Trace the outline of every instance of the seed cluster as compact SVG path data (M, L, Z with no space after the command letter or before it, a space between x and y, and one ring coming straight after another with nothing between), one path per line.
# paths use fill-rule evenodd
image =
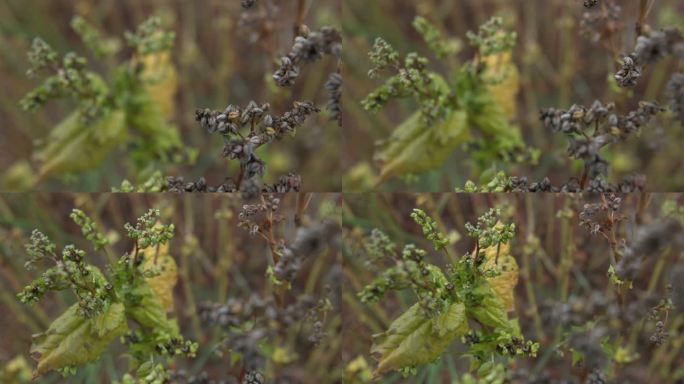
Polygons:
M337 122L338 126L342 127L342 76L339 71L330 75L325 85L326 90L329 92L330 97L328 103L327 108L331 115L331 119Z
M659 31L654 31L647 35L639 36L633 52L623 58L621 67L615 75L616 82L624 87L632 87L636 85L638 80L642 73L644 66L654 64L666 57L672 55L679 58L684 58L684 37L678 29L670 27Z
M667 89L669 94L671 98L670 107L671 111L674 113L675 117L679 120L680 124L684 126L684 74L680 73L675 73L667 84Z
M301 295L293 302L284 306L279 305L271 298L266 298L255 294L246 299L230 298L225 304L213 303L203 303L198 306L198 315L204 324L215 326L225 331L225 337L222 343L223 347L240 354L244 362L245 369L256 373L265 366L266 360L262 350L259 346L260 341L267 340L273 340L286 335L288 330L305 326L312 332L306 339L313 343L318 343L324 335L322 315L329 309L329 301L322 299L317 301L311 295ZM254 323L249 329L240 329L245 322Z
M655 329L653 335L650 336L649 341L655 345L660 346L664 344L667 340L669 336L668 332L665 327L664 321L658 320L655 325Z
M590 203L585 203L582 210L579 214L580 224L593 235L602 234L606 235L623 217L619 212L623 200L622 196L615 194L610 193L601 195L602 198L600 202Z
M634 241L631 245L626 247L622 253L622 257L618 262L615 268L617 275L624 280L633 280L641 270L643 265L651 255L655 255L665 247L669 245L678 249L684 248L684 231L681 224L676 219L664 219L639 228Z
M338 225L332 221L325 221L297 229L293 243L288 246L284 245L279 248L280 257L273 268L273 274L276 279L280 281L292 282L294 280L302 266L303 262L310 257L314 257L324 249L325 245L335 240L338 232Z
M569 140L568 154L572 157L584 161L586 176L591 180L598 178L605 178L608 172L609 163L599 152L603 147L623 140L648 123L656 115L665 110L654 102L641 102L638 108L625 115L620 115L615 112L615 105L611 103L605 105L599 101L595 101L590 108L578 105L574 105L567 111L550 108L541 111L540 117L545 127L555 133L564 133Z
M273 75L273 77L277 84L282 87L288 87L293 85L300 74L302 66L307 63L312 63L320 59L325 55L332 55L340 59L342 52L342 37L340 32L334 27L326 26L315 32L310 32L303 36L297 36L289 53L281 58L281 62L280 66Z
M606 384L609 382L608 381L605 375L601 370L597 369L596 369L589 374L584 382L584 384Z
M265 46L269 44L265 43L271 38L278 22L282 17L283 10L277 0L245 0L241 2L242 10L238 23L238 32L242 38L251 43Z
M597 9L598 1L588 0L584 2L584 6L591 10L583 13L580 22L580 34L586 38L594 42L600 41L606 30L617 30L621 25L621 21L623 18L622 11L622 7L618 5L616 0L604 0L604 9Z
M257 234L263 229L267 231L275 225L285 219L281 215L277 213L280 207L281 197L275 194L263 194L258 202L243 205L242 209L238 217L239 221L238 225L246 230L253 236Z
M257 0L242 0L241 2L241 6L246 9L248 9L254 6L257 2Z
M212 134L216 133L222 136L224 144L223 156L229 159L238 161L240 165L240 173L236 179L227 179L221 184L217 186L209 186L203 177L199 181L186 183L182 177L171 177L167 179L167 187L170 191L179 192L233 192L238 191L251 195L256 195L261 189L255 180L264 174L266 164L256 153L257 149L276 140L280 140L287 135L295 135L297 128L302 126L310 115L321 111L310 101L294 102L292 109L280 115L274 115L270 113L270 107L269 103L259 104L252 101L244 108L234 105L230 105L221 111L202 109L196 111L196 119L202 128ZM276 184L262 187L264 191L281 192L297 191L301 185L301 178L293 173L280 178Z
M599 4L599 0L584 0L584 7L588 8L592 8L598 5Z

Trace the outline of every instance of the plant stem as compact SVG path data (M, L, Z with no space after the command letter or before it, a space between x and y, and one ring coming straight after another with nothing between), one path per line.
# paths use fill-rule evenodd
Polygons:
M302 29L304 25L304 20L306 15L307 9L306 4L306 0L298 0L297 3L296 14L294 23L293 28L293 42L296 38L296 37L301 35Z
M639 6L639 12L638 19L635 26L636 35L635 38L636 39L643 34L643 29L645 22L645 21L647 14L647 8L648 0L638 0L640 1Z

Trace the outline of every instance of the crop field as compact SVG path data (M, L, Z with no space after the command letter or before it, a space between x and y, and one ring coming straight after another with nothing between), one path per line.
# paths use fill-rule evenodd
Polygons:
M684 242L682 196L674 194L635 194L630 196L477 194L391 194L372 197L346 196L343 211L343 360L352 362L344 373L349 382L376 382L459 383L674 383L682 380L684 312L680 309L683 291L680 255Z
M0 384L375 384L682 384L684 375L684 0L0 0Z

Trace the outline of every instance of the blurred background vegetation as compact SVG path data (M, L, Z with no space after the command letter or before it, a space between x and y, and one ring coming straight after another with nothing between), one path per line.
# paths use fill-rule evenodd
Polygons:
M409 217L413 208L420 208L436 219L440 231L450 239L448 253L457 257L473 251L475 244L465 231L465 222L476 223L477 218L492 208L501 208L502 222L516 224L516 233L511 242L511 252L520 267L520 278L515 288L515 309L508 317L518 319L524 337L541 344L537 358L517 358L510 361L500 360L509 370L509 381L491 381L495 383L582 383L582 364L573 364L573 354L568 352L566 336L574 330L548 318L550 307L572 303L569 313L588 311L588 316L608 324L626 340L624 346L630 352L639 353L633 362L603 367L606 374L614 373L607 382L662 383L680 382L684 377L684 311L680 308L670 312L667 322L669 341L658 348L648 342L654 322L644 322L634 326L625 317L602 313L589 303L598 295L614 302L615 289L607 276L612 251L602 234L593 235L580 225L579 214L585 204L601 201L598 195L546 194L435 194L379 193L370 196L359 194L345 194L343 209L343 331L342 357L346 364L345 375L349 383L367 383L377 364L370 354L374 334L386 331L390 323L418 300L409 289L388 292L377 304L362 303L357 294L383 271L372 263L363 246L364 239L377 227L401 248L411 243L427 252L426 261L443 268L449 263L444 252L437 252L424 237L421 228ZM627 245L633 240L640 227L672 213L684 220L684 196L677 194L631 194L624 197L620 213L626 216L616 233L626 233ZM669 297L671 285L682 286L671 278L673 267L682 268L681 251L667 247L660 254L649 254L632 287L622 300L636 302L650 295L659 298ZM464 375L469 371L469 359L462 355L468 348L457 338L436 362L419 368L416 375L405 379L397 372L386 374L378 383L482 383L490 381L467 381ZM642 319L650 309L640 307L636 311Z
M329 98L323 84L338 65L331 58L305 68L295 88L278 88L271 77L281 57L291 49L294 34L293 26L297 18L297 2L276 2L280 7L279 12L250 24L239 25L244 12L239 1L204 0L95 1L85 0L24 1L7 0L0 3L0 77L4 90L0 96L0 169L5 170L0 190L40 189L44 190L110 191L125 179L137 184L160 170L163 176L183 176L190 181L205 176L210 184L219 184L234 171L221 156L222 142L218 137L212 137L195 122L195 109L200 108L223 109L229 104L244 106L251 100L261 103L269 103L276 114L290 109L294 100L312 100L322 109ZM74 175L54 175L35 186L37 167L33 146L75 107L68 101L51 102L35 115L20 110L18 102L25 94L39 84L39 79L29 79L25 74L29 66L26 54L34 37L41 37L61 55L72 50L85 57L97 73L106 74L129 53L125 49L113 59L97 60L84 46L69 24L77 14L96 27L103 35L121 38L125 31L134 31L139 24L152 16L160 17L165 28L176 33L175 46L171 52L171 62L176 72L175 86L153 90L169 101L168 120L179 129L183 147L175 155L179 160L171 164L151 163L144 166L130 166L128 148L120 147L92 170ZM258 155L269 164L264 183L274 183L280 175L290 172L301 174L304 180L303 189L310 191L340 191L341 130L325 111L307 122L294 139L288 138L278 141ZM340 26L340 5L338 0L308 0L301 3L305 6L305 24L313 31L324 25Z
M230 352L220 347L221 335L218 328L201 323L197 311L197 305L207 302L226 303L227 299L247 300L253 293L268 298L275 294L275 289L266 276L267 268L272 262L268 243L258 236L250 236L246 229L238 227L239 213L246 202L241 199L217 195L131 194L7 194L0 196L0 357L0 382L9 384L28 383L34 363L29 357L31 335L45 330L53 319L76 300L71 293L50 294L33 308L20 303L15 295L41 271L28 271L23 267L27 259L24 246L32 229L38 229L50 237L60 247L69 243L87 251L91 248L68 216L72 208L79 208L94 219L101 231L110 239L109 255L121 255L131 249L132 244L122 228L126 222L133 222L150 208L161 210L161 222L175 225L175 237L171 240L169 250L178 265L179 280L174 289L175 310L170 315L177 318L183 336L200 344L197 357L193 359L176 359L171 365L171 369L186 369L190 375L205 371L211 380L225 379L230 375L239 375L240 364L230 364ZM340 296L341 270L335 235L318 243L321 251L305 260L289 291L282 294L283 303L291 303L297 295L307 294L316 300L328 297L333 306L324 323L324 338L317 346L308 342L305 328L295 327L283 330L280 340L266 340L266 346L280 352L271 356L263 373L266 382L274 382L276 377L287 382L309 383L336 382L342 370L340 359ZM126 350L118 340L113 342L96 362L78 368L76 376L63 379L58 373L51 373L35 381L39 383L110 383L121 378L129 366L122 353ZM328 219L339 220L339 196L332 194L314 194L301 219L302 225L311 225ZM286 218L281 229L283 238L290 244L296 232L297 195L283 197L279 212ZM89 252L86 259L100 268L106 264L105 254Z
M458 150L437 170L385 182L378 188L388 191L453 191L455 187L462 187L468 179L478 182L484 173L488 182L494 170L503 170L511 176L526 176L531 181L538 181L548 175L553 185L565 184L570 176L580 176L581 164L571 160L566 156L567 139L546 130L539 120L539 109L550 107L566 110L573 104L589 106L596 100L616 103L617 110L625 112L636 108L640 100L656 100L666 104L665 87L671 73L681 69L681 63L668 59L646 69L639 85L631 91L617 87L612 77L621 58L610 53L603 44L581 35L581 19L586 10L581 0L516 1L500 0L469 0L449 1L427 0L347 0L343 9L345 91L344 96L346 150L342 153L345 172L344 190L369 190L375 187L380 168L373 162L374 144L377 140L386 139L394 129L418 108L412 101L392 102L380 112L375 114L365 111L360 103L382 80L370 80L367 73L371 66L368 54L376 37L382 37L403 55L415 51L431 60L431 67L450 77L454 67L437 60L411 25L415 16L423 16L436 25L443 35L460 40L463 48L453 62L463 62L473 56L473 49L467 45L466 31L477 31L478 27L493 16L501 16L507 29L517 31L518 37L513 59L520 72L521 89L513 101L517 110L515 119L528 146L540 149L541 156L537 165L493 164L489 173L473 166L474 161L462 150ZM647 176L647 191L680 191L684 186L684 175L677 171L682 167L681 144L684 136L684 127L668 118L662 118L643 129L639 136L613 146L605 152L612 165L613 182L633 172ZM612 44L619 56L633 50L639 1L616 1L622 8L620 20L609 28L625 27L622 33L613 35ZM684 3L677 0L659 0L649 2L652 6L646 23L655 30L668 26L684 27Z

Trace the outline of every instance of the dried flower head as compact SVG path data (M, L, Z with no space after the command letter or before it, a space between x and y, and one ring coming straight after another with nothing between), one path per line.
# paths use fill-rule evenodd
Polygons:
M574 158L583 160L587 177L593 181L606 176L608 171L608 162L600 153L601 149L610 144L622 141L648 123L655 115L665 110L654 102L641 102L638 109L631 111L625 115L620 115L615 112L615 105L612 103L605 105L599 101L595 101L590 108L578 105L574 105L566 111L549 108L541 111L540 118L547 129L565 134L569 141L568 154ZM596 189L603 189L601 185L596 185Z
M257 2L257 0L242 0L241 2L241 6L246 9L252 8Z
M670 104L670 108L674 115L680 122L684 127L684 74L680 73L677 73L672 76L667 85L668 93L671 99Z
M227 178L223 184L213 187L208 186L203 177L197 182L185 183L184 178L170 177L167 181L167 189L176 192L232 192L236 191L245 192L254 188L257 195L262 188L256 183L256 179L264 174L266 165L264 161L256 154L257 149L274 141L296 133L297 128L301 127L309 116L320 111L311 101L294 102L292 109L280 115L274 115L270 113L270 107L269 103L259 104L252 101L245 107L231 105L227 106L223 111L211 110L207 108L196 110L196 119L200 126L211 134L215 133L221 135L224 143L223 156L231 160L237 160L240 165L240 172L236 179ZM263 190L275 192L286 192L300 189L301 183L301 177L293 174L280 178L278 182L271 186L264 186Z
M608 32L620 29L622 25L622 8L616 0L604 0L603 8L597 10L593 8L597 8L598 0L593 5L591 1L585 1L584 6L593 10L584 12L580 21L580 34L593 42L597 42L604 38Z
M342 37L340 32L334 27L326 26L319 31L311 32L306 36L297 36L289 53L281 58L281 62L280 66L273 75L274 79L279 86L285 87L293 85L301 72L301 68L304 64L314 62L320 59L325 55L332 55L340 59L342 52Z
M338 126L342 127L342 76L339 71L330 75L325 85L326 90L329 92L330 98L327 105L327 108L331 115L331 119L337 122Z
M641 75L644 66L654 64L666 57L672 55L679 58L684 58L684 35L676 28L671 27L658 31L653 31L646 35L638 36L633 52L623 58L621 66L617 73L615 74L615 78L620 85L624 87L633 87Z

